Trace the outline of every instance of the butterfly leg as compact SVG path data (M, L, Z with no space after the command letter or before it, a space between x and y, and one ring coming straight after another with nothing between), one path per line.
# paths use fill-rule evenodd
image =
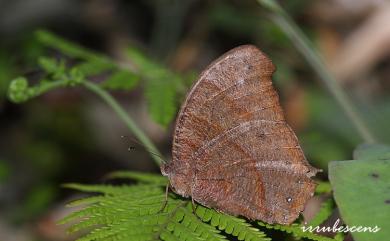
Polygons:
M203 222L202 217L199 216L196 212L198 205L200 204L196 205L198 204L195 204L195 202L192 196L191 195L191 200L192 204L191 202L193 214L197 217L199 221Z
M195 202L193 196L194 191L193 191L195 187L196 180L195 175L196 177L196 171L195 169L195 174L193 179L192 180L191 191L191 195L192 209L194 214L196 215L196 207Z
M194 200L192 196L191 195L192 209L194 213L195 215L196 213L196 207L197 207Z
M165 208L166 208L168 201L169 187L170 183L168 182L166 186L165 193L165 197L164 202L160 210L159 209L159 214L161 211L162 213Z

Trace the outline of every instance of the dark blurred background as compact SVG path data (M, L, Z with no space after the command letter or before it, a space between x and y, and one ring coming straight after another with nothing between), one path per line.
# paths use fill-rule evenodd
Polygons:
M226 51L241 44L255 44L267 53L277 67L273 82L279 91L288 121L297 133L310 162L324 170L324 179L328 161L350 159L354 146L362 141L350 122L336 103L319 82L318 78L284 33L267 17L268 13L254 0L207 1L203 0L83 0L0 0L0 225L0 240L14 241L35 240L71 240L62 226L56 226L55 221L71 210L64 208L66 202L75 197L73 192L60 188L60 184L68 182L101 183L105 174L119 169L160 172L148 153L141 147L128 152L128 147L135 144L120 135L130 135L119 118L97 97L82 88L56 90L19 105L9 102L5 96L9 82L16 76L33 73L37 66L37 59L45 50L34 38L33 32L38 29L46 29L91 49L101 52L114 59L122 59L124 51L129 46L140 49L154 60L180 74L193 76L191 80L214 59ZM379 140L387 143L390 139L388 121L390 117L390 3L385 0L335 0L317 1L300 0L280 2L318 49L330 69L358 107L369 126ZM115 96L169 160L173 123L165 129L150 119L141 86L129 92L121 91L112 92ZM178 106L183 99L186 91L182 91L177 100ZM192 81L183 84L188 88Z

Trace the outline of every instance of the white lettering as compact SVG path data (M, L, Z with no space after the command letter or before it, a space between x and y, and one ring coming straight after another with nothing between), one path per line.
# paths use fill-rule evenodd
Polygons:
M339 226L341 220L337 219L333 225L332 227L328 226L324 226L322 227L318 226L312 227L314 226L302 226L301 228L303 232L318 232L316 233L325 232L346 232L344 233L351 232L370 232L374 233L379 232L381 228L377 226L372 227L354 226Z

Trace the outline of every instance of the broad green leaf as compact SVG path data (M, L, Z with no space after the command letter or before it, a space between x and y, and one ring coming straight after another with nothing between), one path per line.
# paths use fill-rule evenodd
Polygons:
M334 161L329 164L329 177L334 193L334 197L340 211L341 217L349 227L356 226L360 226L373 228L377 226L381 229L377 232L352 232L352 235L356 241L387 240L390 234L390 148L382 145L359 146L355 152L355 157L359 158L358 160L344 161Z
M390 147L386 145L380 144L362 144L357 147L354 151L353 155L354 159L390 159Z
M128 71L122 70L123 71L118 71L113 74L105 81L101 84L101 86L108 89L117 90L130 90L134 88L137 84L139 79L139 76L133 73Z

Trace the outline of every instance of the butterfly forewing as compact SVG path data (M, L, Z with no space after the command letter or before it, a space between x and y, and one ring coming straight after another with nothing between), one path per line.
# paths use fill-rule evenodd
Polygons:
M247 45L233 49L212 63L202 74L189 93L178 116L175 128L172 155L172 161L162 167L163 174L168 176L174 191L186 197L190 196L203 205L223 211L230 214L239 215L272 223L291 223L299 214L308 198L312 195L315 185L310 178L318 171L309 165L306 160L295 135L285 121L277 94L272 85L271 76L275 69L271 61L259 50L253 46Z

